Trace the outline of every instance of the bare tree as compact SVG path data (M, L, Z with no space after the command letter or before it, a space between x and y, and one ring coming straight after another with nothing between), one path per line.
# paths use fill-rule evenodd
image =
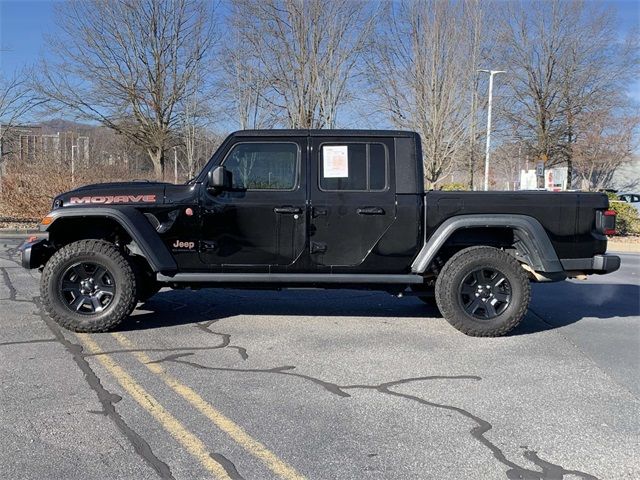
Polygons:
M484 19L484 10L478 0L468 0L464 5L468 24L471 30L469 45L469 67L472 73L469 75L471 95L469 135L468 172L468 188L473 191L475 176L476 164L477 138L478 134L477 129L478 103L478 76L477 71L481 57L482 37L482 31Z
M582 187L591 190L598 190L609 186L616 170L633 159L635 153L640 145L636 135L637 130L640 125L640 115L636 112L630 114L618 115L606 109L601 111L591 111L583 114L579 120L590 126L574 143L573 154L575 171L582 183Z
M33 108L42 103L28 87L28 80L30 73L26 71L18 71L9 76L4 75L0 71L0 146L5 138L10 135L14 127L21 122L25 122L25 117Z
M603 110L611 113L624 112L624 107L629 103L624 91L627 84L638 76L638 38L637 31L630 33L624 42L619 42L613 12L609 11L599 11L593 8L582 8L575 11L570 28L572 32L560 68L561 80L561 111L564 117L564 133L562 141L562 156L568 167L568 185L572 183L574 145L581 135L588 135L591 127L588 122L580 125L580 120L589 120L591 116L582 114L586 112L599 112L597 116L601 116Z
M610 12L595 2L585 2L581 0L531 1L524 5L515 1L505 4L498 34L500 50L496 56L510 71L505 77L508 87L506 107L502 112L522 138L530 155L547 166L564 163L572 170L573 146L580 134L577 118L585 111L603 108L611 97L618 97L626 82L637 69L636 52L629 45L622 47L616 40L615 26ZM591 127L585 123L585 132Z
M468 24L460 3L435 1L406 1L390 4L385 18L390 18L390 23L381 27L377 33L375 52L370 62L373 91L384 104L389 119L396 127L412 129L420 133L423 144L423 160L427 185L432 188L468 150L467 123L470 113L468 105L469 89L476 68L468 56Z
M208 3L200 0L76 0L59 5L57 19L62 33L50 43L58 60L43 65L42 76L35 87L58 108L83 119L97 121L134 141L145 148L153 164L156 178L164 178L165 152L174 140L174 131L179 128L181 100L191 97L195 83L191 81L194 75L201 70L212 43L211 26L211 8Z
M333 0L235 0L233 4L232 25L240 43L245 45L243 51L237 51L244 57L235 59L235 71L248 74L236 76L239 88L239 110L245 118L255 117L257 109L266 108L278 115L278 123L293 128L330 128L336 125L338 108L349 99L349 88L358 60L366 48L373 23L372 7L365 2Z
M269 82L265 74L260 67L260 59L255 58L251 45L246 42L240 29L235 28L232 37L227 41L223 56L224 71L222 81L223 87L233 122L238 124L240 129L253 129L273 127L277 122L272 105L266 98L269 88ZM235 5L228 20L231 25L238 22L234 15L241 13L241 6Z

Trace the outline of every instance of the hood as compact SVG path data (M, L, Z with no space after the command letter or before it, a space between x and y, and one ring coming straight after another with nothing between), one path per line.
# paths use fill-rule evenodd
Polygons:
M60 195L56 197L53 204L53 208L88 205L89 206L112 205L141 204L160 204L164 203L165 190L168 183L143 181L136 181L134 182L119 182L95 184L83 186Z

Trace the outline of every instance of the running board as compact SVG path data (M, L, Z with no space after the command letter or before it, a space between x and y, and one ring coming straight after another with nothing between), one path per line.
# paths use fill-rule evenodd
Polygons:
M392 275L380 274L308 274L266 273L262 274L242 273L178 273L173 276L168 276L158 273L157 280L164 283L287 283L322 283L327 284L331 283L354 284L423 284L423 277L419 275L402 275L396 274Z

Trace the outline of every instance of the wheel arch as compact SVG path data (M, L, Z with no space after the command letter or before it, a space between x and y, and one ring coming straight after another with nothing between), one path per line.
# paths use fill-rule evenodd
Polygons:
M513 240L511 247L515 248L520 259L536 271L551 273L562 272L563 268L547 233L537 219L526 215L504 214L496 214L494 215L462 215L451 217L441 224L425 243L413 262L411 268L413 273L423 274L431 263L454 236L464 232L480 231L494 229L512 232Z
M145 258L153 272L172 272L177 270L177 266L173 257L153 227L141 212L131 207L108 208L104 207L69 207L65 209L54 210L47 215L53 219L45 229L49 234L49 240L54 246L57 242L63 245L78 240L96 237L103 238L105 232L123 236L125 241L134 245L135 253Z

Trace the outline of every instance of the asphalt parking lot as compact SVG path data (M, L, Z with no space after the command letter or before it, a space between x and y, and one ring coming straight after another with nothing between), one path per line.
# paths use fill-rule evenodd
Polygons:
M138 308L129 322L112 334L78 335L61 329L42 314L38 301L38 273L20 269L15 252L18 240L0 240L0 473L3 478L104 478L361 479L640 479L640 255L624 254L622 270L608 276L534 287L534 298L525 322L510 337L480 340L462 335L416 298L396 299L386 294L357 291L243 291L237 290L163 291Z

